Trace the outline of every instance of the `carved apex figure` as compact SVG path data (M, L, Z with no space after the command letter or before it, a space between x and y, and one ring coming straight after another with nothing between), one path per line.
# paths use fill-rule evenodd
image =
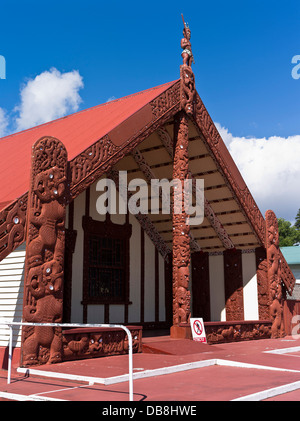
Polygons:
M190 37L191 35L190 30L184 20L183 16L182 16L184 27L183 32L184 38L182 38L181 43L182 52L183 64L180 68L181 90L181 108L188 114L192 115L194 111L195 93L195 78L191 66L194 60L191 48Z
M192 51L190 39L191 37L191 32L188 26L188 24L186 24L184 20L183 15L181 15L182 17L183 22L184 26L183 33L183 37L181 40L181 47L183 50L181 55L183 59L183 65L191 67L192 63L194 63L194 59Z
M58 140L51 137L45 137L35 143L32 152L32 163L31 182L28 199L27 226L24 297L23 318L24 322L41 323L58 323L62 321L63 303L62 305L63 291L64 263L65 233L64 228L65 220L67 159L67 153L63 144ZM22 365L29 365L41 363L51 363L61 361L61 354L62 348L60 328L31 326L23 328L22 347Z

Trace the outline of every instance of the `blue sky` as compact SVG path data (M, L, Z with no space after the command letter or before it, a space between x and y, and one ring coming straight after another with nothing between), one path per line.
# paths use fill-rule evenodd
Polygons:
M129 1L63 0L59 1L16 0L1 4L0 53L6 60L6 80L0 80L0 107L6 115L6 134L16 130L16 124L24 99L21 94L29 81L54 68L63 75L77 71L82 83L71 81L76 104L69 104L60 112L63 114L90 107L104 102L113 97L117 98L179 78L182 29L181 12L192 30L192 45L196 63L193 67L196 80L196 88L213 119L217 123L248 184L264 213L267 206L265 201L276 188L283 195L286 183L292 183L287 190L296 189L294 196L299 196L297 164L294 151L299 151L300 139L300 80L292 79L292 57L300 54L299 35L300 3L296 0L282 1L257 0L199 1ZM267 151L274 137L284 143L283 151L287 148L287 155L294 156L293 173L286 173L290 166L281 170L280 185L273 184L270 188L270 194L265 196L251 173L251 163L255 162L255 155L262 149L262 162L266 165ZM277 215L292 220L300 206L300 200L290 197L279 204L278 196L271 204ZM244 146L247 139L253 155L249 161L243 154ZM277 162L272 161L274 176L278 178ZM268 180L274 184L274 178L270 172Z

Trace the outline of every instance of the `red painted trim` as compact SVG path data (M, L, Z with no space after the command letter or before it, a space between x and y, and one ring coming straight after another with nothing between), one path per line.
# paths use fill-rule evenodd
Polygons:
M6 370L8 369L8 356L9 350L7 345L7 347L1 346L0 349L0 365L1 369ZM19 347L13 347L12 352L12 368L16 368L19 367L21 358L21 348Z

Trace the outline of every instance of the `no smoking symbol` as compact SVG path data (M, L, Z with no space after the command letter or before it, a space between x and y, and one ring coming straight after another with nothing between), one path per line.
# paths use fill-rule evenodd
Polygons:
M201 322L199 320L195 320L193 324L193 328L195 332L197 335L201 335L203 331L203 328Z

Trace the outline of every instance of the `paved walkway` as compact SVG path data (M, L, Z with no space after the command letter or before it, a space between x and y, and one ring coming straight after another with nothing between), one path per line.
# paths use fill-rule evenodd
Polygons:
M133 355L133 368L134 376L133 389L135 402L178 402L221 401L243 400L258 401L275 400L296 401L300 400L300 340L291 338L262 340L213 345L202 344L188 340L178 340L165 337L143 338L145 352ZM31 368L22 372L17 367L13 367L11 384L7 384L7 371L0 371L0 400L37 400L99 401L106 402L128 401L128 355L98 358Z

